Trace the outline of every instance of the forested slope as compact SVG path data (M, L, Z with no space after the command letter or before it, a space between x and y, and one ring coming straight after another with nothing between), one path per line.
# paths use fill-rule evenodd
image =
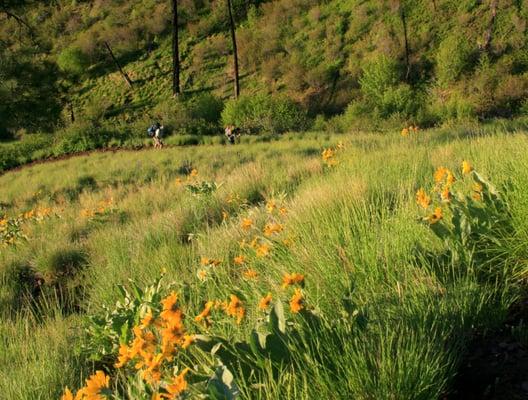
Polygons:
M390 124L409 122L430 125L453 119L507 117L526 114L528 86L528 37L526 27L528 8L526 2L511 0L415 0L348 0L344 1L288 0L267 1L233 0L242 86L242 100L251 104L225 113L224 122L252 125L247 121L277 110L269 96L279 103L287 97L302 113L305 124L286 122L284 129L309 126L318 114L319 120L345 111L344 125L371 125L388 120ZM76 119L134 121L152 115L170 117L175 130L184 130L192 119L192 132L210 133L207 123L217 124L225 101L233 96L233 62L226 1L190 0L178 2L182 91L186 94L175 107L171 95L171 2L166 0L96 1L8 1L0 4L0 40L1 63L0 112L3 130L52 130L70 124L72 110ZM185 104L203 93L219 97L211 112L196 112ZM134 84L130 88L121 77L104 42L109 45ZM259 93L260 102L243 99ZM232 115L252 114L242 119ZM205 108L211 110L211 98Z

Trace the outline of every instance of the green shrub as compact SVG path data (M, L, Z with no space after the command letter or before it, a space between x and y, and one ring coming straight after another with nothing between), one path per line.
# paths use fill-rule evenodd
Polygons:
M160 118L168 133L176 133L184 135L213 135L219 133L221 130L219 123L221 112L223 105L221 100L211 95L203 95L187 100L183 99L166 101L158 104L153 112Z
M476 116L473 102L469 99L457 93L453 93L447 100L438 99L428 106L428 112L434 120L443 121L443 122L456 120L458 121L474 119Z
M226 125L234 125L250 133L255 133L263 131L273 133L282 133L290 130L295 131L304 129L307 125L307 118L305 114L295 102L285 97L274 97L270 95L262 94L241 96L239 99L227 102L222 115L222 122Z
M436 57L436 75L438 83L441 87L445 87L450 83L457 80L463 72L469 68L472 62L474 50L465 36L459 34L455 34L446 38L440 45Z
M52 138L50 135L42 134L35 134L31 135L27 135L20 141L0 145L0 171L16 167L18 166L34 160L37 152L44 152L44 155L49 154L43 150L48 149L52 142Z
M403 118L407 118L415 113L419 107L419 98L411 86L405 83L400 83L400 66L398 62L383 55L381 55L366 64L363 70L363 74L360 80L360 84L365 104L370 105L369 110L377 113L383 118L387 118L394 114L400 114Z
M361 90L366 99L375 103L381 103L386 91L391 88L398 85L400 78L400 67L398 62L383 55L381 55L370 61L363 67L362 76L360 79Z
M78 76L83 74L89 64L89 60L87 56L82 52L80 48L76 47L68 47L63 50L59 55L57 59L57 64L62 71L66 73L74 76Z
M318 114L320 115L317 115L312 125L312 129L316 131L323 131L327 129L327 123L326 119L324 115Z
M211 94L203 94L196 97L192 98L187 105L189 112L191 117L195 119L201 119L209 123L217 124L221 119L221 114L224 106L222 100L215 96Z
M57 135L57 142L54 148L54 154L57 155L79 152L91 150L102 147L106 144L108 137L103 132L103 130L88 122L78 122L61 131Z

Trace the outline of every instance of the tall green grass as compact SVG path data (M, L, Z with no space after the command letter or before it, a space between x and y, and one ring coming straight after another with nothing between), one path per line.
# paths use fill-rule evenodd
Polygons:
M518 296L516 279L526 274L528 197L524 188L528 182L527 138L525 131L467 129L455 131L445 129L421 132L417 138L402 138L396 134L321 135L293 136L271 143L250 143L229 147L215 145L157 151L103 153L29 168L0 176L0 201L10 216L37 206L52 206L60 215L26 225L28 240L0 251L1 353L7 366L0 379L0 389L10 399L58 398L63 386L77 387L93 367L78 355L83 315L99 313L104 305L112 305L120 296L115 284L126 284L129 277L145 285L163 270L186 294L188 315L198 315L205 299L224 299L237 290L245 295L249 311L269 289L278 291L284 272L300 272L306 275L307 303L331 320L339 320L342 298L346 296L368 317L367 328L351 330L338 324L334 339L320 331L304 331L303 340L310 344L310 352L296 354L293 363L276 376L270 367L257 386L242 377L237 381L244 399L434 399L447 394L464 350L474 332L491 330L503 322L509 307ZM434 169L442 164L456 170L465 158L498 186L506 185L516 233L494 253L505 265L515 265L501 282L482 282L472 265L462 271L449 264L439 267L421 257L423 248L440 255L444 245L417 221L418 209L413 198L417 189L431 182ZM251 266L261 274L258 282L245 281L231 259L239 253L238 241L247 235L240 228L240 217L249 216L262 225L266 219L264 205L268 198L283 198L288 212L285 222L286 233L293 243L291 247L278 246L267 259L254 262ZM186 176L192 167L198 169L198 180L214 181L222 185L210 196L193 196L185 187ZM24 290L22 267L45 279L44 289L35 304L19 293ZM231 324L217 324L212 331L236 339L244 338L258 316L250 310L247 320L239 330ZM211 279L201 282L196 275L202 255L224 260ZM321 150L341 141L347 146L338 155L339 164L331 169L321 166ZM111 210L91 220L80 216L81 210L97 206L99 201L113 198ZM77 307L64 307L60 292L68 291ZM77 266L73 274L60 274L72 265ZM228 197L235 194L245 201L229 202ZM230 215L224 222L222 210Z

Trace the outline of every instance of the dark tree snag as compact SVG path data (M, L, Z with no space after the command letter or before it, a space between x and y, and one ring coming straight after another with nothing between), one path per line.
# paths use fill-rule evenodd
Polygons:
M239 97L240 93L239 74L238 56L236 38L235 25L233 15L232 13L231 0L227 0L228 11L229 15L230 25L231 36L233 49L234 65L234 79L235 95L235 99Z
M6 9L0 9L0 12L4 13L8 18L12 18L16 20L18 24L25 26L30 32L33 36L33 29L25 20L13 13Z
M491 45L493 33L494 26L496 18L497 12L497 5L498 1L496 0L492 0L490 5L491 13L491 17L487 32L486 33L485 37L484 42L481 47L481 50L485 52L489 52Z
M70 115L71 123L74 123L75 121L75 116L74 111L73 104L70 99L69 103Z
M0 12L5 14L9 20L9 18L11 18L15 20L20 26L23 26L28 30L30 39L35 45L36 43L34 31L34 30L28 22L27 22L22 18L2 6L0 8Z
M404 35L405 56L406 70L405 80L407 81L409 80L410 70L410 51L408 38L408 34L407 23L404 5L400 2L399 6L400 18L402 22Z
M176 96L180 95L180 69L179 48L178 25L178 11L177 0L172 0L172 42L173 64L173 95Z
M117 67L120 73L126 82L131 88L133 87L133 83L128 74L124 71L123 70L115 56L109 44L105 41L104 43L106 48L108 51L113 61Z

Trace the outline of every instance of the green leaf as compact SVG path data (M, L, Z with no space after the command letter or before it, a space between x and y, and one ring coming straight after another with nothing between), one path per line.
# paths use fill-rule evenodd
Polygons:
M267 336L270 334L266 332L259 332L255 329L251 332L249 344L251 348L251 349L255 355L263 354L266 348L267 338Z
M284 313L284 309L281 301L279 299L274 305L273 309L270 314L270 318L271 328L273 332L284 334L286 333L286 322Z
M234 381L234 378L231 372L226 366L222 365L216 369L214 376L210 379L207 385L208 394L210 395L212 399L219 400L234 400L238 397L240 393L238 388Z

